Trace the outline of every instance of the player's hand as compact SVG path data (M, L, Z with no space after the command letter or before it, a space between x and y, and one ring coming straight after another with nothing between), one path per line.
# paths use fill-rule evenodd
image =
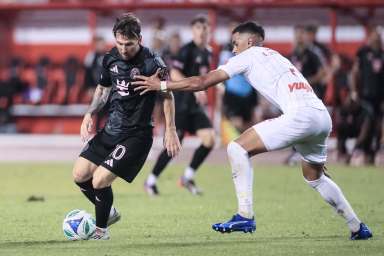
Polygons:
M202 105L206 105L207 103L207 93L204 91L196 91L198 92L194 92L195 98L196 96L197 103L201 104Z
M93 125L93 121L92 117L90 113L86 113L83 119L80 130L80 133L82 141L85 142L89 140L90 139Z
M165 132L164 139L163 144L164 142L164 147L166 148L168 155L168 156L172 157L176 156L179 152L181 148L181 144L180 142L175 128L167 128Z
M131 83L134 87L135 85L134 91L137 91L142 90L140 93L140 95L142 95L150 91L159 91L160 89L160 82L159 75L160 69L157 69L156 73L149 77L144 76L140 75L137 75L133 78L137 80L139 80Z

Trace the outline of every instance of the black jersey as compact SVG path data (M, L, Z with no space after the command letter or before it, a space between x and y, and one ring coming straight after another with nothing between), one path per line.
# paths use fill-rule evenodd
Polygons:
M181 48L178 55L172 62L172 67L179 70L183 75L187 77L196 76L208 73L210 64L210 60L211 52L206 48L200 48L192 41ZM174 93L176 109L176 113L184 112L199 106L197 105L196 99L193 92L183 92L179 91Z
M106 87L112 87L109 98L109 113L105 128L106 132L113 135L124 134L145 129L152 128L152 114L155 102L156 92L151 92L141 95L133 90L130 82L134 81L133 77L140 74L146 76L150 76L154 74L158 68L162 69L160 73L162 79L166 79L167 74L167 70L165 65L161 58L156 55L147 48L142 46L136 56L129 60L123 60L120 56L116 47L112 48L110 52L106 53L103 60L101 76L99 84Z
M361 81L360 79L360 94L362 98L372 101L377 102L383 100L384 96L384 51L380 50L376 51L371 48L367 46L365 46L358 50L357 56L359 67Z
M314 52L307 48L300 52L296 50L289 57L289 58L292 63L303 75L306 79L317 74L317 73L322 66L320 58ZM322 100L325 94L325 86L320 83L314 84L312 83L311 85L316 95Z

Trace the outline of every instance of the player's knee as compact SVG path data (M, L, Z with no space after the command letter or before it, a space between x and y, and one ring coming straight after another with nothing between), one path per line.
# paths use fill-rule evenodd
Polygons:
M92 177L92 173L88 171L83 170L75 167L72 172L74 182L79 183L84 182L88 180Z
M107 182L106 181L103 177L98 175L94 175L92 181L92 185L94 189L100 189L108 186Z
M205 147L209 148L213 148L215 144L215 133L213 130L208 132L202 137L202 143Z
M241 156L245 156L248 157L247 152L244 148L240 146L237 142L231 141L227 146L227 153L230 160L233 159L237 159L241 157Z

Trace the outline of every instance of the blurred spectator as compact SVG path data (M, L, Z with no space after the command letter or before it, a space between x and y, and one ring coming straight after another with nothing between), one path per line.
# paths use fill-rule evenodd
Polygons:
M340 55L335 53L331 55L330 64L330 72L326 75L331 76L327 80L329 81L326 98L326 103L336 108L338 108L347 97L350 91L349 79L349 75L352 68L352 60L348 57L344 55Z
M152 39L151 50L161 56L163 51L165 48L166 39L164 27L165 27L165 19L162 17L156 17L153 21L152 35Z
M296 26L294 33L294 49L289 58L295 66L303 75L306 78L316 94L322 100L325 92L324 84L323 86L322 81L324 74L323 66L320 59L314 52L310 50L308 45L305 39L305 31L303 26Z
M305 29L303 26L296 26L294 30L294 47L293 51L289 57L292 63L303 75L306 78L316 94L322 100L326 89L322 83L324 73L323 69L322 64L319 57L313 52L309 49L309 45L306 40ZM293 165L300 161L300 155L293 149L292 153L288 157L285 162L290 165Z
M309 50L316 54L320 61L322 68L321 70L322 72L320 80L313 85L312 86L316 88L318 97L324 101L325 99L325 94L327 89L328 83L330 83L332 79L332 70L329 64L330 64L332 54L329 48L324 44L317 41L317 37L318 27L315 23L310 23L304 27L304 39Z
M324 44L317 41L317 37L318 27L316 24L312 23L313 24L309 24L304 27L304 35L306 43L308 46L309 50L310 50L318 56L323 66L330 62L331 54L331 52L329 48Z
M230 79L225 82L225 89L223 99L223 111L225 116L239 132L242 132L254 124L254 110L257 103L257 93L252 87L246 80L243 75L235 75ZM225 64L234 54L232 52L233 47L231 42L227 43L229 44L224 45L222 50L219 56L219 65ZM237 26L237 22L231 22L229 25L230 35L232 34L232 30Z
M79 102L80 92L81 86L82 88L82 83L81 79L83 74L83 71L78 59L73 56L69 56L63 65L63 69L65 77L65 86L66 90L65 95L65 102L70 104L77 103Z
M38 61L36 65L33 70L33 74L31 67L26 73L28 77L27 81L28 83L28 89L26 99L27 97L27 102L34 104L49 103L51 98L51 91L49 87L50 78L49 74L51 69L51 60L47 56L42 56Z
M84 60L85 73L84 82L85 94L83 98L83 103L87 103L91 100L94 90L97 85L101 71L102 61L104 55L107 49L106 43L103 37L98 36L94 38L92 48L87 54Z
M171 67L172 65L172 61L177 58L179 51L182 45L182 43L180 35L178 32L173 32L169 38L168 39L168 46L167 44L162 54L162 58L168 67Z
M162 53L162 58L165 63L169 69L172 67L172 63L177 57L182 44L180 36L178 32L175 32L167 39L168 45L166 45L164 50ZM164 126L160 125L164 123L163 104L163 100L161 96L159 95L156 100L156 103L153 114L154 121L156 125L155 126L156 132L160 133L158 134L163 134L163 131L161 130Z
M12 99L13 93L12 88L9 83L8 83L4 81L0 81L0 133L10 132L10 128L11 118L9 111L10 108L12 103Z
M384 118L382 118L381 123L381 140L379 142L379 149L375 156L374 162L376 166L378 166L383 167L384 165Z
M375 139L375 151L377 151L380 145L381 129L383 115L384 101L384 53L380 34L377 28L374 28L369 31L366 44L359 49L356 60L353 67L351 79L352 94L352 98L356 100L361 99L369 103L373 110L374 116L374 127L373 131Z
M10 89L10 95L12 95L10 105L14 103L22 103L23 101L23 96L22 94L26 91L27 87L27 83L22 79L23 75L22 75L24 68L25 64L23 60L21 58L15 57L13 58L12 58L7 68L5 74L5 81L8 85Z
M94 91L96 87L100 77L103 57L107 50L107 46L106 42L104 38L99 36L94 38L93 43L93 49L88 52L86 56L84 61L85 73L85 79L84 83L85 91L81 95L81 103L89 103L93 96ZM107 112L109 107L108 102L103 108L103 109L98 112L95 122L95 127L96 131L102 127L102 123Z
M365 163L371 163L373 160L373 154L372 147L373 137L374 113L369 103L361 100L354 100L349 96L344 102L341 107L337 112L336 124L337 140L337 146L338 160L343 161L352 165L359 166ZM346 142L348 138L355 138L356 140L351 156L346 147Z
M2 75L0 82L0 133L5 133L16 132L16 128L14 123L10 114L10 109L14 102L16 95L20 96L19 97L18 101L21 102L21 94L26 87L26 83L21 80L21 74L23 69L24 63L21 58L12 58L8 66Z

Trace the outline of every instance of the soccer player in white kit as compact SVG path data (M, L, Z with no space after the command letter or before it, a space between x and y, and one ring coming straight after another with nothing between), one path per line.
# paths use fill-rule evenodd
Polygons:
M256 229L253 208L253 170L250 159L254 155L293 146L302 155L302 170L304 178L308 185L318 191L325 201L331 205L345 220L351 232L351 240L358 240L372 238L372 233L366 225L360 221L338 186L324 171L324 165L327 155L327 148L326 141L332 129L332 124L330 116L322 101L316 96L308 82L290 61L272 49L261 47L261 43L264 39L264 29L255 22L250 21L241 24L234 29L232 34L233 50L236 55L223 65L205 75L189 77L178 81L160 81L156 74L150 77L137 76L133 85L137 86L134 90L142 90L141 94L154 90L172 90L195 91L204 90L228 79L237 74L243 74L252 86L269 101L281 110L283 114L277 118L264 121L257 124L247 130L236 139L228 144L227 151L232 170L232 175L238 202L238 212L229 221L212 225L213 229L220 232L231 232L235 231L252 232Z

